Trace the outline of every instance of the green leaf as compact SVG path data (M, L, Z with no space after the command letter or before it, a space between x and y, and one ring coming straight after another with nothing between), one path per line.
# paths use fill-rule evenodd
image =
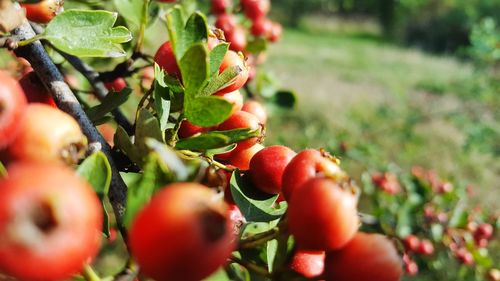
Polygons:
M81 163L77 169L77 174L86 180L92 186L94 190L97 194L101 202L103 214L103 232L107 238L110 236L110 228L109 217L108 212L104 203L104 200L108 192L111 181L111 168L107 158L106 157L103 152L99 151L94 153L88 157Z
M278 247L278 242L275 238L274 240L268 241L266 245L266 250L268 270L271 272L273 272L274 268L274 263L276 258Z
M7 175L7 171L5 167L1 161L0 162L0 179L3 178L5 178Z
M255 39L248 42L246 48L247 51L253 54L257 54L266 51L267 47L267 43L266 39L259 37L260 38L255 38Z
M209 55L210 65L210 69L209 76L211 76L218 75L220 66L226 53L229 47L229 43L224 43L216 46L211 50Z
M143 108L141 108L138 113L136 122L135 139L135 146L139 155L143 155L144 156L148 154L150 150L146 143L147 139L151 138L157 140L161 142L163 141L163 136L158 119L154 116L147 110Z
M238 75L243 71L240 67L236 65L237 66L232 66L227 68L219 75L212 78L209 82L203 89L200 96L208 96L216 92L229 86L234 83Z
M213 157L215 155L231 151L236 147L236 145L235 143L233 144L219 148L206 150L205 153L205 155L209 157Z
M189 174L188 168L186 166L183 162L179 157L175 150L164 144L154 139L148 139L147 144L150 148L158 154L159 160L163 162L175 175L178 181L184 181L188 178Z
M57 48L69 54L81 57L117 57L126 56L125 52L119 44L127 42L132 39L130 32L124 26L113 27L118 14L105 11L89 10L66 10L54 18L47 26L41 37L49 41Z
M128 24L133 26L135 30L138 29L140 25L142 15L142 11L145 0L113 0L114 5L117 10L122 17L126 20Z
M190 98L198 96L199 91L204 84L208 77L209 70L208 53L206 46L203 44L196 44L189 48L189 49L182 58L180 62L180 66L181 74L183 78L183 82L185 87L185 93L186 97Z
M466 209L466 205L460 202L455 206L455 207L449 221L449 226L455 228L462 228L466 226L467 224L469 214L467 210Z
M209 96L211 97L201 97L193 99L185 99L185 115L188 120L192 123L196 125L204 127L208 127L220 124L230 116L232 109L232 104L221 98L217 97Z
M129 186L126 207L126 212L124 218L124 222L126 226L130 226L130 224L137 213L150 200L153 195L159 188L172 181L171 175L168 169L160 164L159 157L155 152L148 155L148 156L144 166L143 174L140 180L134 185Z
M194 12L189 18L186 24L184 31L184 36L183 38L186 49L188 49L195 44L207 42L208 38L208 26L207 21L204 15L199 12ZM178 53L179 57L184 57L184 52Z
M176 149L184 149L196 151L202 151L211 149L222 148L234 143L253 137L256 137L260 135L260 129L256 130L252 130L247 128L240 128L242 129L237 129L225 131L214 131L197 135L192 137L179 140L176 145Z
M157 113L161 131L165 131L167 129L168 119L170 112L170 107L171 103L169 99L170 99L170 91L168 87L164 82L163 77L165 76L163 71L159 68L157 64L155 64L155 83L153 93L155 108L156 113Z
M94 189L94 190L98 195L101 200L102 200L108 192L111 181L111 168L109 163L104 153L99 151L94 153L85 159L77 168L77 172L80 176L88 181Z
M93 123L104 117L106 114L117 108L128 100L132 91L130 88L126 88L119 92L110 91L104 98L100 104L90 108L86 110L86 113Z
M179 140L176 144L176 149L184 150L202 151L217 148L224 147L228 145L229 138L221 134L209 132L204 134L184 139Z
M220 268L220 269L208 277L202 280L205 281L231 281L234 279L230 279L224 268Z
M248 222L269 222L280 218L286 212L286 203L282 202L276 208L275 203L279 195L272 195L264 193L254 187L248 178L240 176L237 169L233 174L230 182L231 186L231 193L235 202Z
M187 48L184 41L184 17L182 13L182 9L179 5L174 7L167 12L166 18L167 24L167 29L169 34L169 38L172 43L172 47L177 60L179 62L184 53Z
M114 141L115 147L119 148L130 160L137 164L141 164L142 162L142 156L138 151L132 142L130 138L124 128L120 126L118 126L114 136Z

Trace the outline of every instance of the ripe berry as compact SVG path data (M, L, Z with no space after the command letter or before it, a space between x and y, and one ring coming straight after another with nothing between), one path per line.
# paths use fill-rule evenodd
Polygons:
M253 115L249 113L242 111L237 111L226 120L217 127L218 130L223 131L236 129L243 128L247 128L252 130L256 130L260 128L259 120ZM248 139L238 142L236 148L232 152L243 149L248 148L254 145L259 141L259 137L253 137Z
M332 250L339 249L348 243L354 236L359 226L359 220L357 212L357 197L349 189L345 189L334 181L326 178L317 177L310 180L303 184L301 188L297 189L288 206L289 229L295 240L299 249L314 250Z
M414 235L409 235L404 238L403 243L407 251L416 252L420 249L420 242L419 238Z
M244 12L247 18L252 19L250 20L254 21L259 18L266 16L270 9L271 4L269 0L246 0L242 2Z
M63 0L44 0L34 3L24 3L20 5L26 10L26 16L28 20L39 23L48 23L62 10L64 2Z
M272 26L273 28L272 22L268 19L264 17L257 19L252 23L251 32L253 36L258 37L266 37L271 34Z
M418 274L418 270L419 270L418 266L416 262L412 260L405 264L405 269L406 273L410 276L414 276Z
M81 131L79 125L71 116L60 110L47 105L34 103L28 105L22 122L17 126L21 129L13 141L15 144L8 147L8 154L11 160L19 160L50 161L48 162L60 161L71 164L76 163L83 154L85 150L87 142L86 138Z
M321 251L317 252L311 251L297 251L292 258L290 265L290 268L308 278L313 278L319 276L323 272L324 268L325 252Z
M25 96L24 97L23 91L18 82L5 72L0 70L0 149L2 149L10 143L20 130L19 125L20 120L22 120L27 103Z
M262 104L254 100L248 100L243 104L242 111L248 112L256 116L261 124L265 125L267 121L267 114L266 110Z
M237 26L237 22L236 19L233 14L221 14L217 16L214 26L222 30L225 34L231 33L233 29Z
M273 23L272 26L271 30L268 36L268 40L272 42L276 42L280 40L282 35L283 29L280 23Z
M265 148L254 155L250 162L250 166L249 173L252 181L257 188L267 193L273 194L277 194L281 192L283 171L288 164L296 154L294 151L287 147L278 145L274 145Z
M56 108L57 106L54 100L50 94L42 83L38 77L35 72L31 71L23 76L19 81L19 83L21 86L27 99L28 103L42 103Z
M178 133L179 138L188 138L195 135L195 134L208 132L211 128L201 127L193 124L186 119L181 122L181 124Z
M485 223L483 223L478 226L476 232L475 230L475 235L481 238L489 239L492 237L493 233L493 227L491 224Z
M164 70L170 75L174 76L181 79L181 73L174 54L173 51L171 42L167 41L160 46L156 53L154 57L154 61Z
M247 44L246 35L245 29L241 26L237 25L229 32L225 33L225 37L226 41L230 43L229 48L234 51L238 52L246 50L245 49Z
M143 273L156 280L183 281L202 280L225 264L235 246L235 237L233 233L233 223L229 217L228 205L221 200L217 200L217 195L211 189L196 183L175 183L166 186L155 195L136 217L130 229L130 246L132 254L136 259Z
M97 255L100 245L102 222L103 218L101 204L89 184L80 178L71 170L63 166L48 164L23 163L19 162L10 166L8 170L9 177L0 181L0 189L3 193L0 197L0 271L22 280L36 281L49 280L64 280L81 270L85 263Z
M236 112L241 110L243 106L243 96L239 91L235 91L233 92L222 94L220 94L218 93L214 95L222 98L232 104L233 106L231 113L232 114Z
M230 0L212 0L211 3L211 12L214 14L222 14L226 12L226 11L232 4Z
M243 171L248 170L250 169L250 165L251 161L255 155L257 153L263 149L264 149L264 146L258 143L246 149L237 150L233 153L231 153L230 157L226 160L227 164L229 164Z
M321 175L325 175L331 178L336 178L341 179L345 177L345 173L340 168L337 164L329 155L314 149L306 149L296 155L290 162L284 170L282 184L282 191L284 196L287 201L291 200L291 195L304 183L310 179Z
M398 281L402 276L403 272L401 259L396 249L391 241L384 236L379 234L370 234L359 232L355 236L345 247L337 251L327 252L325 263L325 277L326 281L362 281L366 280L373 281Z
M225 70L230 67L237 67L240 72L236 77L233 83L223 89L219 90L218 94L230 93L239 89L247 82L249 70L242 56L237 53L233 51L228 51L224 57L222 62L219 68L219 73L221 73Z
M431 241L425 239L421 241L418 249L418 253L424 255L430 255L434 253L434 247Z
M109 91L120 92L127 87L127 84L124 78L119 77L114 80L109 82L104 83L106 87Z
M457 250L455 254L458 260L462 263L466 265L470 265L474 263L474 259L472 255L468 250L464 248L461 248Z

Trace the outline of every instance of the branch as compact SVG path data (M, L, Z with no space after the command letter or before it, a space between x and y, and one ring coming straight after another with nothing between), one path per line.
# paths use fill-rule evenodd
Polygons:
M108 91L99 73L97 72L90 66L77 57L66 53L54 48L57 52L63 56L73 67L85 77L92 86L94 90L95 95L101 102L108 93ZM118 107L111 112L117 124L124 128L129 135L133 135L133 126ZM36 33L39 34L43 32L43 28L36 24L32 23L31 26Z
M114 161L111 155L111 149L104 139L99 133L85 113L67 84L64 81L63 75L59 71L48 55L39 41L26 46L17 48L15 52L17 56L25 58L29 61L41 80L47 87L51 93L57 105L60 109L74 117L79 124L83 132L87 137L89 141L89 149L91 152L101 150L106 156L110 164L112 172L111 186L108 195L114 211L118 227L125 241L127 241L127 234L122 219L125 211L125 207L127 187L121 177ZM30 39L36 35L27 21L19 27L13 30L13 34L19 37L23 40Z

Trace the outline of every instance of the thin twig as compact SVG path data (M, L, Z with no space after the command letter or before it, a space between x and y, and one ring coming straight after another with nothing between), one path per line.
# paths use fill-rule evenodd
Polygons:
M16 49L15 52L17 56L27 59L41 80L47 87L51 93L58 107L62 110L74 117L79 124L83 132L87 137L89 141L89 150L92 151L102 150L106 156L110 164L112 173L111 185L108 195L114 211L118 227L125 241L127 241L127 234L122 219L125 211L125 207L127 187L120 175L112 156L110 147L103 138L89 119L66 83L63 76L44 49L41 43L38 41L29 45ZM13 34L24 40L34 37L35 33L27 21L26 22L19 27L13 30Z

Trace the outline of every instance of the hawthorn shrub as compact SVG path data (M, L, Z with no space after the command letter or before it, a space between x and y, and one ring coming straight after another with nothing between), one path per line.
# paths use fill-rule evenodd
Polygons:
M257 66L264 61L267 45L280 39L282 27L267 18L270 0L211 1L209 16L197 10L195 1L159 1L68 2L65 10L58 1L43 0L35 3L22 3L32 24L24 23L1 34L1 46L13 50L13 60L20 70L0 73L0 278L23 280L149 280L366 280L395 281L423 270L443 271L442 260L452 256L461 264L457 279L498 280L499 273L487 251L498 227L498 218L484 210L467 210L465 191L417 166L410 175L388 171L363 177L364 193L341 166L340 160L323 149L294 150L283 146L263 146L269 109L292 109L296 101L293 92L277 88L275 82L261 80L256 88L247 83L254 78ZM105 256L124 257L122 268L100 269ZM373 215L361 213L359 199L365 197L371 201ZM1 9L19 9L18 4L7 1ZM161 25L168 34L148 32ZM159 40L151 53L145 45Z

